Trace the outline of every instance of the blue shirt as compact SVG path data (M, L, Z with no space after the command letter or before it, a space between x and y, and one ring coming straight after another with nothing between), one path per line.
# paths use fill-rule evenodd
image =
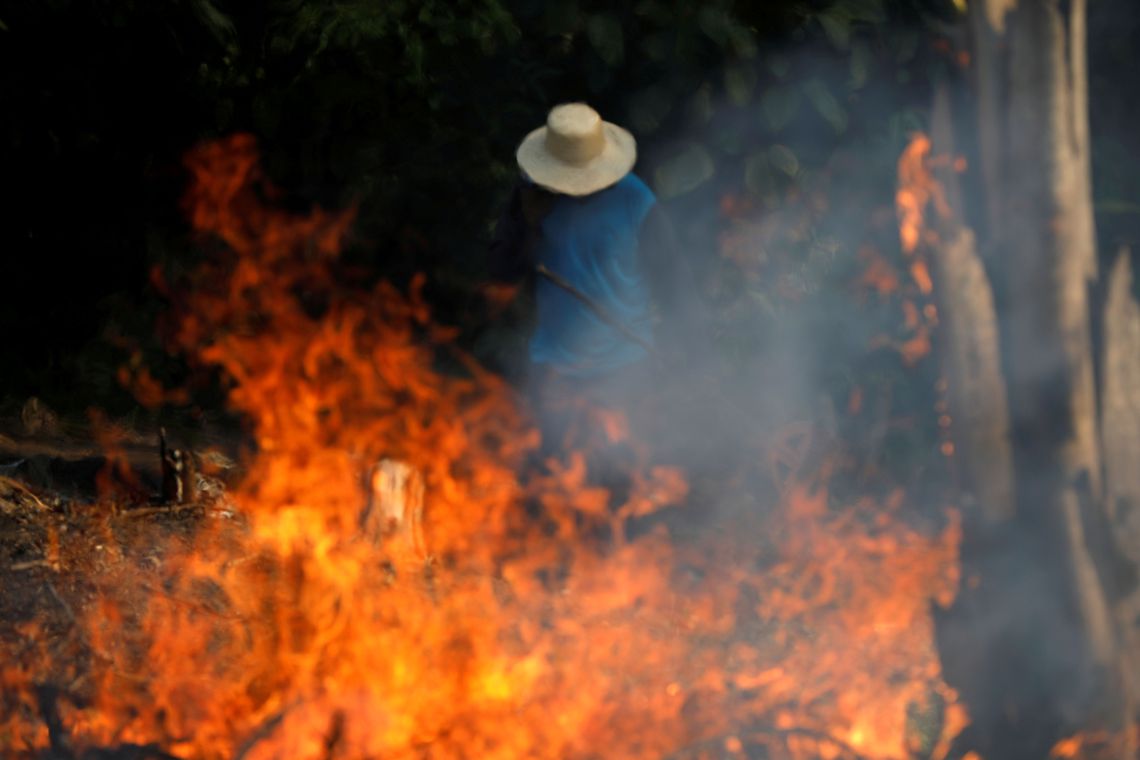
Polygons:
M607 315L650 345L653 339L649 285L638 256L638 236L643 222L656 200L651 190L632 172L613 186L584 197L556 196L541 223L541 233L535 242L534 259L583 293ZM529 343L530 360L537 365L547 365L565 375L587 377L603 375L647 357L646 348L607 322L581 300L545 277L538 278L536 288L537 325Z
M571 197L550 192L523 178L515 186L488 248L488 274L498 282L533 280L537 322L527 349L528 364L539 364L574 378L599 378L645 358L647 349L625 331L629 330L652 346L684 346L689 353L708 342L706 321L696 296L697 284L689 263L679 247L667 216L643 182L631 173L613 186L586 197ZM626 330L615 328L579 299L535 271L540 264L581 292ZM652 331L650 323L650 299L654 303Z

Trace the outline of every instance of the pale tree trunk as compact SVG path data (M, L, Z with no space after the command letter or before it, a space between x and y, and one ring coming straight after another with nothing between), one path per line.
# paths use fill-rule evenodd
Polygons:
M1003 268L1005 358L1018 489L1015 513L990 523L964 545L964 563L972 562L982 581L976 593L966 593L961 620L949 638L974 636L987 650L962 657L968 646L952 640L946 670L960 682L975 719L975 743L987 758L1047 757L1051 743L1073 729L1123 726L1129 710L1130 667L1119 642L1125 637L1113 607L1121 600L1110 562L1101 561L1112 551L1105 499L1089 291L1098 274L1092 213L1085 43L1085 0L973 0L970 4L978 98L978 144L984 190L986 249L990 266Z
M1137 464L1137 455L1140 450L1140 307L1134 295L1131 250L1122 247L1110 269L1103 313L1101 372L1101 439L1104 453L1105 501L1112 550L1117 560L1111 567L1117 625L1120 632L1125 692L1134 713L1140 698L1140 588L1137 571L1140 566L1140 468Z
M1104 310L1102 369L1102 440L1104 449L1106 502L1109 518L1119 551L1132 562L1140 562L1140 469L1136 456L1140 449L1140 306L1133 295L1134 279L1130 249L1119 250L1110 272Z
M973 39L973 62L978 116L977 133L979 153L983 158L980 168L980 175L986 187L1000 187L1006 166L1004 111L1006 107L1009 85L1003 36L1006 30L1006 16L1016 4L1017 0L976 0L969 3L970 34ZM985 198L986 224L981 232L992 249L999 244L1003 227L1004 199L999 193L987 193Z
M1002 368L997 314L991 285L976 246L976 235L961 221L961 191L956 171L944 161L942 170L935 170L935 177L943 189L951 215L942 215L933 221L940 243L929 250L940 324L938 338L951 420L951 431L956 451L955 456L967 519L989 524L1006 522L1015 516L1015 496L1009 410ZM931 146L933 156L946 157L957 155L948 90L944 85L936 93L931 116Z
M1096 663L1108 667L1116 648L1107 603L1085 535L1083 510L1097 510L1102 502L1101 469L1088 292L1097 270L1091 201L1084 43L1084 0L1074 0L1065 12L1063 0L1025 0L1007 18L1009 102L1004 138L1008 162L1003 183L988 191L1002 193L1005 215L1001 251L1008 257L1010 378L1015 440L1024 453L1022 482L1031 488L1023 504L1045 529L1046 546L1059 549L1065 574L1074 581L1080 623Z

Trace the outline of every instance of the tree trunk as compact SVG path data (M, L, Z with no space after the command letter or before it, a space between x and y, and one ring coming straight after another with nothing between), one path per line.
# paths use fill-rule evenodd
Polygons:
M1076 614L1096 664L1109 665L1116 651L1107 602L1086 542L1082 512L1102 504L1101 474L1088 291L1097 271L1091 202L1084 67L1084 0L1074 0L1065 15L1061 0L1045 2L1024 2L1008 21L1010 101L1006 131L1009 165L1003 187L990 188L1005 197L1004 251L1012 270L1009 280L1010 377L1015 441L1023 454L1021 480L1030 488L1023 503L1043 531L1047 546L1062 549L1064 572L1076 588Z
M1002 38L1006 29L1006 15L1016 4L1016 0L981 0L969 4L970 33L973 39L973 53L978 117L977 134L979 151L983 159L980 166L980 174L985 186L989 188L999 187L1006 168L1004 117L1008 87L1006 52ZM997 193L985 193L985 225L978 228L988 246L995 247L999 244L1003 227L1003 196Z
M1116 619L1121 640L1122 676L1130 714L1134 715L1140 703L1140 592L1137 569L1140 564L1140 469L1136 465L1136 456L1140 449L1140 307L1134 295L1131 250L1122 247L1110 269L1103 315L1101 373L1101 435L1105 467L1105 501L1111 554L1116 560L1110 567Z
M1102 437L1105 464L1106 500L1109 518L1120 551L1134 562L1140 561L1140 467L1136 467L1136 456L1140 449L1140 307L1133 294L1133 275L1130 251L1126 248L1119 251L1110 271L1105 307L1102 364Z
M1013 457L1009 434L1009 413L1005 382L1002 371L997 316L992 288L976 246L974 233L955 215L934 220L940 243L930 251L940 324L939 344L947 390L952 432L968 520L998 524L1014 517L1014 486ZM952 115L947 88L943 85L936 94L931 117L932 155L947 158L956 154ZM961 193L956 171L950 168L935 172L951 209L961 209Z
M980 590L965 601L971 625L985 631L987 651L955 665L981 668L966 696L974 716L976 745L987 758L1047 757L1052 742L1073 731L1095 727L1118 728L1123 721L1122 657L1105 566L1098 563L1108 531L1104 504L1094 356L1088 291L1097 274L1091 191L1085 60L1085 0L979 0L970 4L978 78L978 131L987 215L987 246L993 265L1005 267L1005 357L1018 488L1016 515L967 539L963 556L981 576Z

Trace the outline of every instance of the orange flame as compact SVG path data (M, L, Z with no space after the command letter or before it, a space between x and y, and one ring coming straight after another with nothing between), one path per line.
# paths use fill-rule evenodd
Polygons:
M931 143L929 138L921 133L915 133L899 160L898 179L899 188L896 194L896 205L900 222L900 240L905 253L914 253L925 236L934 234L927 230L924 219L924 211L928 205L933 204L939 216L945 218L951 215L950 207L946 200L944 191L931 172Z
M1049 758L1079 758L1091 760L1098 758L1125 757L1135 756L1140 746L1140 727L1130 726L1125 729L1111 732L1105 731L1087 731L1060 740L1051 748Z
M197 271L169 329L174 345L228 378L231 404L249 420L254 449L233 499L246 520L208 522L190 547L167 546L159 576L143 584L128 564L107 570L101 601L84 616L91 649L90 705L63 707L62 718L77 746L154 743L182 757L619 758L751 755L763 750L778 758L910 758L915 740L907 716L936 702L945 706L932 753L940 758L966 718L939 674L929 603L950 604L957 587L958 520L952 512L932 536L903 520L904 495L838 507L823 486L789 485L777 510L763 509L747 491L729 495L752 506L733 524L681 542L663 526L626 540L623 525L687 499L685 479L675 470L640 464L621 503L593 482L579 452L528 471L537 438L511 389L448 346L449 332L432 324L417 280L407 296L385 283L366 293L344 292L331 274L350 214L286 215L260 201L256 150L250 139L238 136L193 153L189 215L203 235L223 240L229 252ZM409 544L363 528L362 516L379 491L393 520L409 505L420 511L417 539ZM45 733L22 726L18 736L27 747L45 747ZM627 434L618 420L605 419L610 436ZM379 481L371 467L392 461ZM8 670L5 685L22 681Z
M936 306L928 301L934 294L934 284L925 253L939 242L937 232L926 224L925 212L932 205L939 218L948 219L952 214L942 186L933 175L932 168L939 165L952 166L956 170L964 169L964 161L959 158L950 163L947 157L931 157L931 141L925 134L915 133L898 161L898 187L895 200L901 248L908 261L909 287L900 289L897 275L884 258L869 248L861 251L860 258L866 263L860 286L875 288L882 297L901 289L905 299L902 304L907 335L902 340L883 335L873 340L872 347L889 347L897 350L906 366L912 366L931 352L931 331L938 323ZM918 304L927 301L920 309Z

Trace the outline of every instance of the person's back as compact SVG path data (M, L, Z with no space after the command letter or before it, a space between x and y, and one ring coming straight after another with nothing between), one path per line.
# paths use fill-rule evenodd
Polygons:
M628 174L613 186L584 197L558 196L543 219L534 254L535 264L550 275L539 277L536 286L536 328L528 346L532 364L549 367L565 375L584 378L600 376L646 359L654 338L649 287L638 258L639 230L655 199L648 187L633 174ZM563 279L589 301L558 283Z
M613 419L613 410L633 416L659 378L663 334L657 317L663 312L675 318L671 322L688 330L696 326L692 278L686 263L678 256L669 224L651 189L631 171L636 159L636 143L626 130L601 120L597 113L583 103L554 107L545 126L534 131L521 143L516 157L523 174L498 225L490 251L491 274L499 280L534 279L535 327L528 344L528 384L543 426L546 451L582 445L583 438L597 439L599 418Z

